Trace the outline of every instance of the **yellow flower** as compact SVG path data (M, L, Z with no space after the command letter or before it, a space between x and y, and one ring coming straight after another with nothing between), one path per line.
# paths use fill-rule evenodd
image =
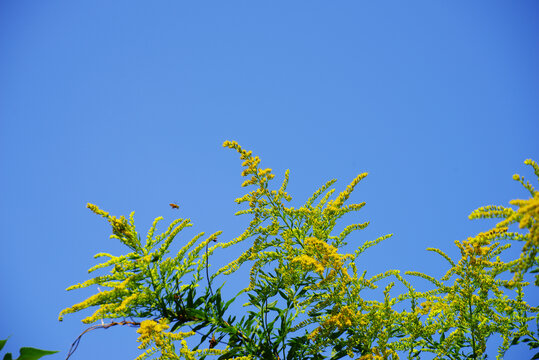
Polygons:
M304 254L295 258L292 260L292 264L299 264L301 269L305 271L314 271L321 275L324 271L324 267L315 259L309 256Z

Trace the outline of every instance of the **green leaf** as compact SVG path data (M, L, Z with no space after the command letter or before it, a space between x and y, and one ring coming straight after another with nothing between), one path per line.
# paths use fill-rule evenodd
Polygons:
M170 331L173 332L183 324L183 321L177 321L172 327Z
M6 343L9 338L8 339L2 340L0 340L0 350L2 350Z
M28 347L22 347L20 350L20 356L15 360L36 360L46 355L49 355L57 353L59 351L50 351L44 350Z
M12 357L11 353L8 353L4 356L3 360L12 360Z

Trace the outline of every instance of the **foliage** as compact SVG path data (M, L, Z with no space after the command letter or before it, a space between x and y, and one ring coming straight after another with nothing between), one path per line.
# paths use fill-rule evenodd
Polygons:
M495 334L504 340L498 351L500 359L509 347L523 340L532 348L538 347L537 334L528 328L531 319L537 321L537 309L524 302L524 272L538 272L537 261L539 195L530 184L515 176L532 194L532 199L511 201L520 209L490 206L478 209L471 214L470 218L501 217L505 219L494 229L455 243L462 256L454 261L440 249L427 249L446 259L450 269L439 279L419 272L390 270L367 278L367 269L359 269L359 259L367 249L389 238L390 234L365 242L352 253L342 252L351 233L366 227L368 223L349 224L337 233L334 229L345 214L359 211L366 203L345 205L354 189L367 174L361 173L342 191L333 197L335 180L330 180L320 188L298 209L288 205L292 198L286 191L290 175L287 170L280 188L272 188L273 170L259 168L260 159L234 142L226 141L223 145L238 152L243 162L244 187L250 186L252 190L235 201L249 206L235 214L251 216L250 224L239 236L227 242L217 242L218 232L201 241L203 233L198 234L172 257L166 257L172 242L182 229L192 225L189 219L176 219L163 234L154 236L159 218L154 221L143 244L135 228L133 212L129 220L113 216L91 204L87 205L93 212L106 218L112 226L112 237L122 241L132 252L119 256L101 253L95 256L108 258L88 271L110 268L110 274L93 278L68 290L97 285L110 288L60 312L60 321L66 314L97 307L96 311L82 322L131 317L143 319L139 324L140 359L157 356L161 359L203 359L211 355L223 359L337 359L347 356L359 359L396 359L403 355L417 359L424 353L430 353L440 359L484 359L488 339ZM243 266L250 266L249 283L240 293L225 302L221 293L222 285L214 291L215 282L233 274ZM242 242L250 242L246 251L210 276L208 259L217 251L235 246ZM525 242L520 258L504 262L499 257L512 245L501 240L516 240ZM231 304L237 303L240 296L248 298L245 315L240 319L226 314ZM433 286L429 291L416 291L410 280L420 277ZM387 283L378 300L369 299L364 290L377 290L382 282ZM512 222L530 231L526 234L507 231ZM395 282L402 284L406 292L392 295ZM196 335L200 340L197 346L188 345L187 339ZM539 176L539 167L532 160L526 160ZM207 286L199 292L205 271ZM514 279L504 281L503 276L511 271ZM182 344L177 350L174 342Z
M59 351L50 351L44 350L28 347L21 347L20 350L20 356L15 360L35 360L39 359L44 356L54 354ZM12 360L12 353L6 353L3 358L3 360ZM6 343L8 339L0 340L0 350L2 350Z

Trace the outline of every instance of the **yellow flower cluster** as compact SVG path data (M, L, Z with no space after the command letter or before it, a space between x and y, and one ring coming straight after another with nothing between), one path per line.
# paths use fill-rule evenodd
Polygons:
M468 262L472 265L476 264L486 266L493 266L492 262L488 261L488 254L492 251L492 246L489 246L492 240L503 235L507 232L507 228L503 227L490 229L489 231L480 233L474 237L471 237L466 240L461 242L456 239L455 244L460 250L463 260Z
M292 260L291 263L293 265L298 264L302 270L306 272L309 271L313 271L317 273L321 276L322 276L324 269L324 267L315 259L310 256L304 254L302 255L297 257Z
M428 300L420 304L421 310L420 308L419 313L424 315L428 314L429 318L434 318L443 312L448 310L448 307L446 303L441 301L435 301L433 302Z
M130 235L129 226L127 220L124 216L119 217L121 218L117 218L114 216L109 216L109 221L113 229L113 232L118 234L122 234L128 236Z
M337 198L333 201L328 202L328 207L331 208L337 208L341 207L348 198L353 191L356 185L364 178L369 174L365 172L358 175L354 179L347 187L344 191L339 194Z
M497 227L485 232L482 232L472 238L468 238L469 243L470 242L474 242L478 244L487 244L497 237L504 235L507 231L507 227Z
M106 218L110 217L109 216L109 213L103 210L99 209L99 207L93 204L89 203L87 203L87 208L91 210L93 212Z
M357 360L382 360L395 359L399 359L399 357L397 353L392 349L379 349L378 347L374 347L376 348L373 348L371 353L362 356Z
M128 221L123 215L119 218L112 216L107 212L102 210L97 206L93 204L88 203L87 206L91 211L107 219L112 227L113 233L110 238L117 238L132 249L136 248L138 244L137 233L132 225L134 222L133 218L134 216L134 212L130 214L131 225Z
M271 173L271 169L259 169L258 166L260 162L260 158L257 156L252 157L252 151L247 151L243 149L236 141L225 141L222 146L234 149L240 154L240 159L244 160L242 166L247 168L242 171L242 176L252 175L250 179L246 180L242 185L244 187L253 184L259 183L262 185L275 177Z
M103 217L107 218L113 229L113 233L121 234L130 235L129 229L129 225L127 221L124 216L117 218L114 216L110 216L110 214L103 210L99 209L99 207L93 204L88 203L87 206L91 211Z
M346 305L341 307L331 315L328 316L319 323L321 324L308 334L307 338L312 341L320 341L325 342L327 336L336 330L344 330L353 326L356 327L366 325L361 313L357 312L355 308L349 305Z
M354 318L355 313L350 306L345 306L340 309L339 313L332 316L324 322L323 326L330 328L337 328L340 330L344 329L344 328L352 326L352 321Z
M136 332L140 334L137 341L142 343L141 344L138 349L148 349L135 360L140 360L145 359L159 351L161 354L159 359L181 359L176 353L175 348L172 342L181 340L183 345L185 338L194 335L193 331L187 332L171 333L166 331L169 327L166 319L162 319L158 322L151 320L145 320L141 322L140 327ZM179 353L188 359L193 357L194 352L190 351L186 346Z
M116 313L115 308L118 305L114 303L116 299L128 293L125 289L118 288L114 288L110 290L99 292L91 296L85 300L61 311L59 315L59 321L62 321L65 314L73 313L94 306L99 305L100 307L91 316L87 317L82 320L83 323L92 323L102 318L109 311ZM67 290L71 290L79 288L85 287L86 283L82 284L78 284L68 288ZM108 305L101 305L99 304L106 304Z
M332 283L335 279L339 277L338 283L341 285L348 283L351 279L345 267L343 267L344 263L347 259L353 259L353 255L349 254L345 255L341 255L337 253L337 248L320 239L313 237L308 237L303 242L303 253L294 257L290 262L291 270L300 268L302 272L312 271L324 278L316 286L322 285L324 283ZM324 275L325 269L329 269L328 273ZM295 274L288 274L293 277ZM342 288L341 292L345 290Z
M248 200L249 205L251 209L263 207L267 202L267 201L260 198L263 194L270 196L271 194L267 188L268 181L274 178L274 174L271 173L271 169L262 169L258 168L260 161L260 157L252 155L252 151L245 151L236 141L224 141L223 147L234 149L240 154L240 159L244 160L242 164L245 169L241 172L243 177L251 176L242 183L242 188L251 185L259 185L259 188L248 193L235 201L239 204Z
M169 328L168 324L162 319L159 323L158 323L153 320L145 320L141 322L140 327L137 331L140 335L137 341L142 344L138 347L142 349L147 347L150 342L155 341L157 346L162 346L162 336L161 332Z
M116 312L124 312L128 310L128 308L140 298L142 294L138 292L135 292L125 298L120 305L116 310Z
M519 229L528 228L530 235L530 243L526 245L529 246L539 247L539 191L535 193L534 197L527 200L514 200L510 201L510 204L519 206L517 214L520 218L519 225Z
M322 267L327 268L331 268L337 270L343 270L342 266L345 260L353 258L353 255L349 254L345 255L341 255L337 253L337 249L333 246L322 240L315 237L307 237L304 242L305 249L307 254L319 260Z

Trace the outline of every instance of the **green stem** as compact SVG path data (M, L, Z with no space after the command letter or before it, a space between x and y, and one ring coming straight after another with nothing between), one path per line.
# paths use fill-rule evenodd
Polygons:
M472 341L473 359L477 359L476 348L474 330L473 313L472 304L472 300L470 296L468 299L469 310L470 322L470 326ZM472 295L473 297L473 292Z

